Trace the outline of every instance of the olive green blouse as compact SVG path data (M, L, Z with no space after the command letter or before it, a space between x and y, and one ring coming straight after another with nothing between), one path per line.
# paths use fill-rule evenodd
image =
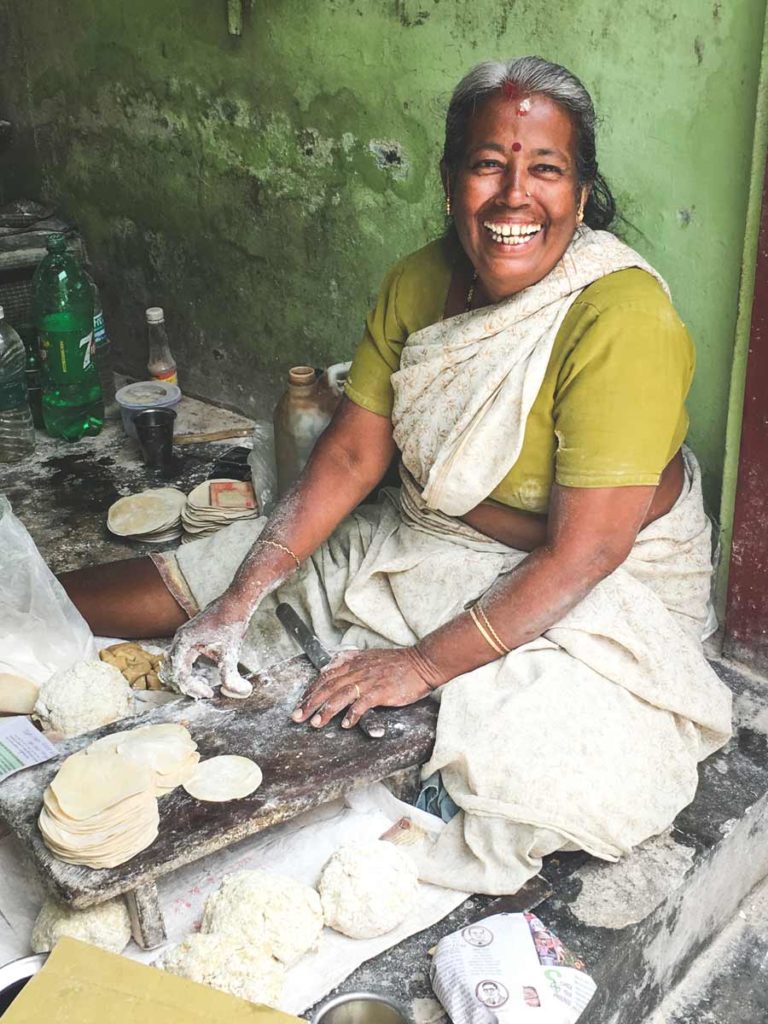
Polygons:
M642 270L632 268L607 275L586 288L574 302L558 331L543 382L529 415L519 458L489 497L508 506L539 513L547 511L552 482L571 487L605 487L654 484L685 438L689 422L684 405L696 361L690 336L658 281ZM346 383L346 394L354 403L379 415L391 416L393 404L392 373L396 371L407 336L441 319L455 260L450 240L440 238L397 263L386 277L358 348Z

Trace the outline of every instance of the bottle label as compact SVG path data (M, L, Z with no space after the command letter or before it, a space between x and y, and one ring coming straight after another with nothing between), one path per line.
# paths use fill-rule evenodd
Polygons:
M107 337L103 313L103 311L94 314L93 329L94 347L98 348L107 342Z
M0 412L5 412L19 407L27 402L27 395L26 372L23 370L10 378L0 382Z
M56 385L70 385L90 380L96 371L93 361L93 330L82 337L79 331L42 331L40 338L40 350L47 377Z
M151 374L152 379L160 381L164 383L178 385L177 371L175 367L172 369L160 371Z

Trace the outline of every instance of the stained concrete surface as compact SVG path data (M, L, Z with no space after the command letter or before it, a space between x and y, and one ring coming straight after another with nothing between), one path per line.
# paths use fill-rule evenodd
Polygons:
M159 548L133 540L115 537L106 529L106 514L109 506L123 496L153 487L177 487L187 492L209 476L216 462L229 448L248 443L247 438L174 447L173 473L166 479L144 466L137 442L126 436L119 421L108 421L100 434L71 443L53 439L40 431L36 432L36 452L22 463L0 466L0 487L54 572L142 555ZM177 409L176 434L247 428L253 420L185 396Z
M673 992L666 997L658 1009L641 1024L766 1024L768 1020L768 883L764 882L747 897L736 914L721 933L701 955Z

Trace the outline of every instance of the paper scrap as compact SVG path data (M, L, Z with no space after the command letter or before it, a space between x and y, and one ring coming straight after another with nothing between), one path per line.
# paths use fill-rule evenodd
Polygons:
M25 768L50 760L58 754L57 748L41 733L33 725L27 716L12 716L5 720L0 720L0 782L19 771Z

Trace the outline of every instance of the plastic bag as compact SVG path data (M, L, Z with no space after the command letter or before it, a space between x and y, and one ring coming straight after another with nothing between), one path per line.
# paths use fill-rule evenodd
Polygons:
M261 515L269 515L273 508L277 492L277 481L274 445L274 428L272 423L267 421L257 421L254 426L252 441L253 446L248 458L253 486Z
M21 675L41 684L54 672L65 669L77 661L98 658L97 649L90 629L44 561L29 533L13 513L9 502L4 495L0 495L0 671Z

